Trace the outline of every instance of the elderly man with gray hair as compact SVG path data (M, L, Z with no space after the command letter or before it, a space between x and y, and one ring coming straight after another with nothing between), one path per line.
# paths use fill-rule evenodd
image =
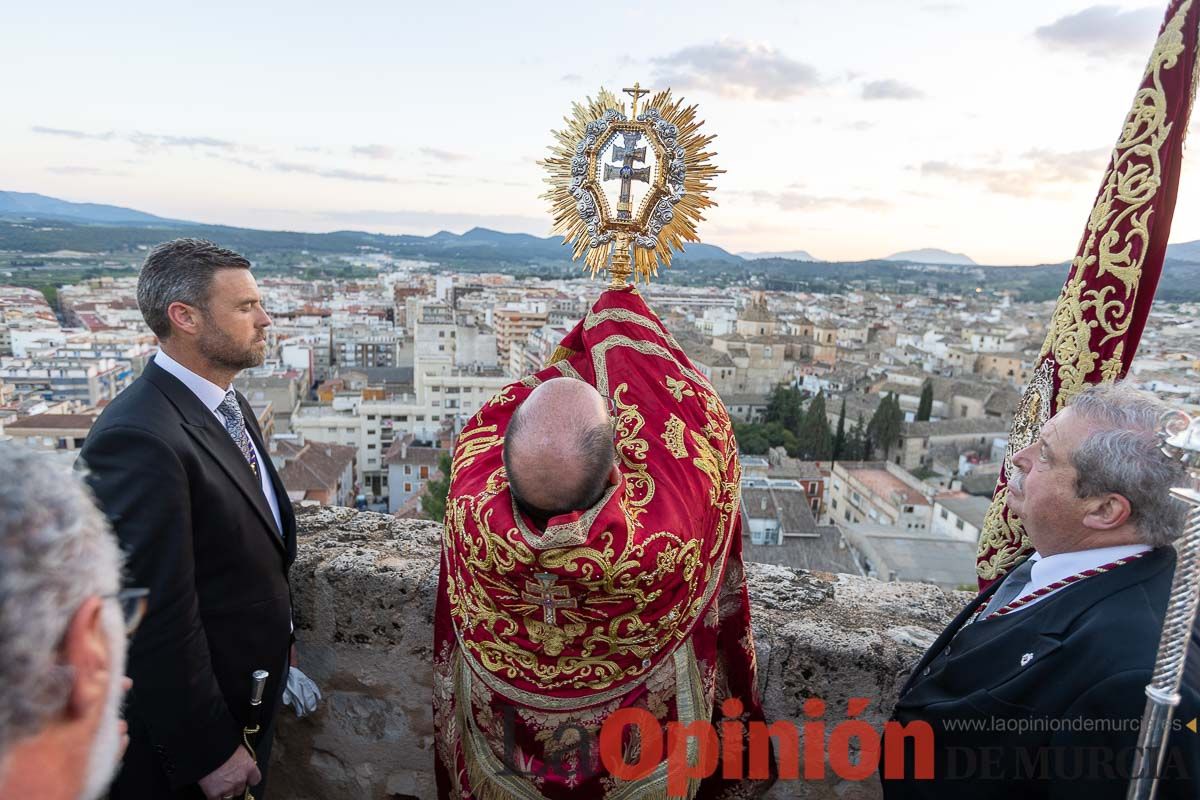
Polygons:
M80 478L51 459L12 444L0 445L0 576L0 797L45 800L94 800L102 795L117 767L126 742L124 723L120 719L121 700L128 683L124 677L126 624L134 624L145 595L134 591L119 592L121 559L115 538Z
M1007 503L1022 523L1035 552L966 606L917 664L900 695L893 715L915 738L885 735L884 785L886 798L1046 798L1124 798L1175 565L1174 539L1182 532L1186 509L1168 490L1188 483L1184 467L1161 452L1158 430L1167 407L1150 395L1120 384L1087 387L1042 427L1039 438L1013 455ZM1200 736L1184 727L1200 713L1197 686L1185 683L1176 729L1169 741L1158 798L1194 798L1200 775ZM913 745L922 722L932 727L932 746Z

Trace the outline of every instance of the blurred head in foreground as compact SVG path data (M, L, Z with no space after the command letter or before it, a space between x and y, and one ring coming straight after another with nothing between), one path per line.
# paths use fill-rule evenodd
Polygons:
M80 476L53 458L7 443L0 447L0 580L0 797L76 800L93 800L103 794L118 765L126 737L119 711L124 691L125 627L118 599L121 559L117 543Z

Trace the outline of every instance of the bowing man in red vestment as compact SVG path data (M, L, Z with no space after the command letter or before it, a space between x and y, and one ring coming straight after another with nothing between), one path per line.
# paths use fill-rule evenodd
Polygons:
M504 388L470 420L456 442L445 524L435 625L435 686L436 766L440 796L456 798L579 798L754 797L769 786L769 755L750 756L742 741L718 745L716 731L762 719L740 543L740 467L730 419L720 399L633 288L607 291L563 341L548 367Z

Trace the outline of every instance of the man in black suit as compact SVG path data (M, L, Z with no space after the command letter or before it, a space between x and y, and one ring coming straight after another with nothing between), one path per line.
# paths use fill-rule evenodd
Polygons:
M908 728L909 737L885 731L883 775L885 798L1124 798L1175 565L1172 541L1182 531L1185 506L1167 493L1188 480L1181 465L1161 453L1156 431L1165 406L1149 395L1121 385L1089 387L1043 426L1039 439L1013 455L1008 497L1009 508L1019 515L1036 552L965 607L915 667L898 700L892 719ZM1200 781L1200 736L1184 726L1200 713L1196 686L1185 683L1167 751L1158 798L1195 798ZM904 752L903 777L888 778L900 765L888 752ZM932 727L932 744L917 744L924 723ZM932 780L916 779L922 765L932 770Z
M112 791L112 800L148 800L167 797L240 797L246 787L261 784L269 753L270 727L286 677L292 628L288 569L295 555L295 519L251 408L231 384L240 370L263 364L270 322L246 258L202 240L181 239L158 246L148 255L138 281L138 300L143 316L160 341L160 350L136 382L118 396L97 420L80 454L88 479L127 556L130 583L151 589L147 615L130 646L128 668L135 685L127 704L130 744ZM258 766L242 744L254 670L270 671L262 709L264 736L260 738Z

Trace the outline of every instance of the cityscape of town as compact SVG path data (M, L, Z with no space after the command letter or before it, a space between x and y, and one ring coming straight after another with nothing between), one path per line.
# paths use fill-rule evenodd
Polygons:
M1011 291L981 286L970 292L884 291L850 280L837 292L782 291L757 278L719 287L653 283L640 290L726 404L736 425L743 463L742 511L747 560L957 588L973 587L976 545L1004 453L1011 419L1042 344L1054 301L1023 302ZM329 256L297 251L255 269L272 322L267 363L242 373L235 383L251 403L292 501L352 507L405 517L440 518L448 483L448 454L463 424L501 387L543 366L567 331L582 318L604 284L584 277L536 278L500 271L458 271L447 265L364 249L338 256L331 275ZM157 349L137 307L135 289L143 245L111 262L109 275L76 275L51 291L2 283L15 267L46 257L9 251L0 262L0 439L12 439L71 462L104 406L133 381ZM1155 305L1129 380L1183 407L1200 403L1200 302Z

